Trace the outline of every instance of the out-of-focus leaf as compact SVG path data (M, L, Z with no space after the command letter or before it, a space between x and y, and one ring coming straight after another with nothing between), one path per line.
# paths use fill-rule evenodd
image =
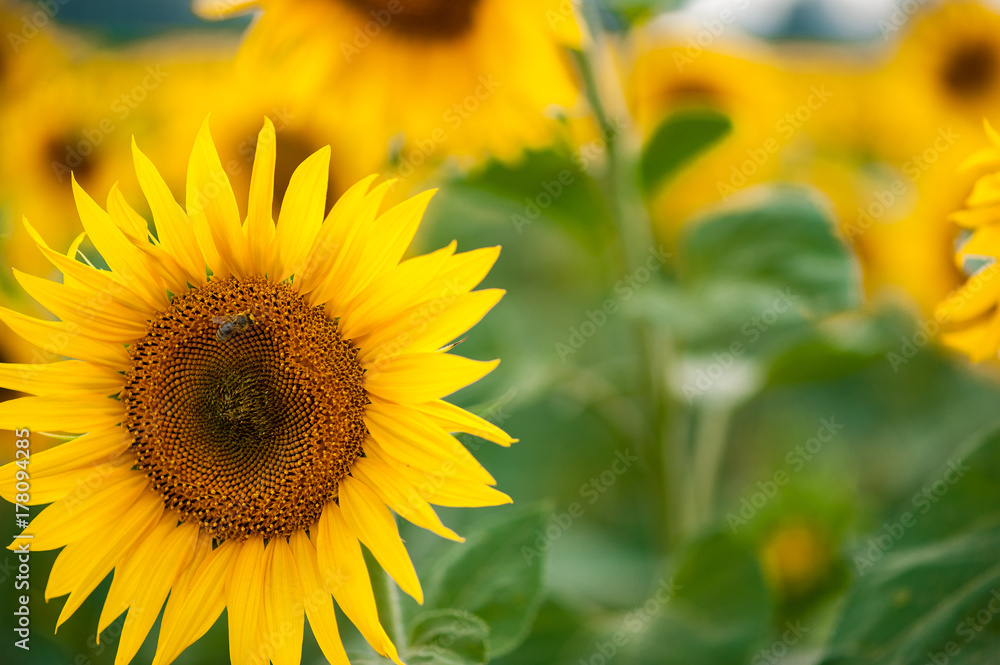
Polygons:
M995 481L1000 470L1000 432L995 430L974 439L937 470L883 522L882 528L857 547L852 557L857 578L829 644L824 661L825 665L912 663L964 664L994 662L1000 655L1000 564L995 553L1000 550L1000 485Z
M679 240L677 284L666 287L645 289L636 302L642 314L669 328L686 349L692 352L725 350L742 359L785 351L813 335L815 324L833 314L857 308L861 301L860 276L855 262L816 199L808 190L796 187L761 188L749 194L740 207L727 207L690 226Z
M427 594L429 607L448 608L463 610L479 617L489 626L488 654L491 658L507 653L518 646L527 635L543 598L542 576L546 554L532 548L548 513L544 504L516 510L505 520L469 535L464 545L451 550L439 560L432 575Z
M489 635L489 628L483 620L465 611L448 609L426 612L414 618L409 627L411 648L407 661L412 662L421 662L416 655L422 651L445 651L450 652L452 660L465 664L483 664L487 662L487 642ZM453 662L449 660L441 662Z
M642 183L646 192L654 192L667 179L730 132L732 125L727 115L709 109L690 109L676 112L665 119L654 132L644 147L641 164Z
M770 598L756 558L747 546L728 534L713 534L695 543L682 554L672 579L675 594L658 614L653 613L642 632L642 637L629 652L630 659L640 663L662 665L701 663L743 665L758 642L768 634L772 610ZM648 607L637 609L636 618Z
M559 661L559 656L570 642L580 640L581 617L565 605L550 599L543 604L535 621L530 635L522 645L499 660L493 662L497 665L550 665Z

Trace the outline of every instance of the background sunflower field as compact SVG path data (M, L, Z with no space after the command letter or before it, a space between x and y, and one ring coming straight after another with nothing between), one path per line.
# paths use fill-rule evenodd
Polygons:
M406 597L401 611L411 663L527 665L847 665L851 664L952 665L1000 662L1000 378L995 351L982 354L983 339L957 329L941 303L986 293L981 315L1000 299L988 282L998 246L966 242L981 220L959 212L982 203L1000 158L983 153L1000 121L1000 5L966 0L581 0L436 2L427 0L154 0L0 0L0 305L40 317L10 268L45 277L52 271L21 221L25 216L54 249L73 257L92 246L79 232L71 176L100 200L115 184L135 206L143 200L131 166L133 137L176 193L184 191L189 148L206 116L239 201L246 200L261 117L270 117L277 135L276 189L282 191L296 165L324 145L332 146L329 205L368 172L402 178L391 199L438 187L414 249L504 247L486 286L507 289L505 300L459 344L463 356L503 360L496 373L450 398L520 439L509 450L462 439L515 503L485 510L441 509L443 521L468 537L459 545L402 522L399 527L428 595L422 607ZM54 634L63 600L43 598L55 551L34 554L26 577L12 551L0 554L0 663L112 664L125 616L94 634L109 580ZM225 663L228 633L221 621L174 662L185 665ZM1 326L0 361L28 363L52 360ZM385 663L346 621L343 635L353 663ZM30 594L30 652L15 647L21 594ZM302 663L326 663L307 628ZM20 531L12 505L3 502L0 521L11 536ZM154 662L156 627L132 662ZM2 462L14 459L13 434L3 431ZM1000 336L992 318L977 334Z

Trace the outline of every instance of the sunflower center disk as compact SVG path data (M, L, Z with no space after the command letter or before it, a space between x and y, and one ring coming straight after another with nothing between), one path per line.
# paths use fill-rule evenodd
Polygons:
M312 308L287 285L275 285L263 279L215 281L172 300L170 308L151 323L148 334L131 348L132 361L122 395L139 468L146 473L169 507L221 539L284 535L314 525L326 503L337 495L338 485L362 450L366 397L356 348L340 337L336 322L329 320L321 308Z
M373 19L387 29L412 36L442 39L453 38L467 33L473 24L474 14L480 0L341 0L361 11L367 19Z
M965 99L975 98L989 91L994 86L996 77L1000 71L1000 63L992 45L986 43L974 42L961 45L950 57L943 72L943 81L948 90L958 97Z

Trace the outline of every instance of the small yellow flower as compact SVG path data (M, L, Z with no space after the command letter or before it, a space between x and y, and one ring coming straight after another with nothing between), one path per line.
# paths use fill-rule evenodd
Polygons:
M423 593L391 511L446 538L462 539L441 523L431 506L494 506L511 500L493 488L493 478L450 433L468 432L505 446L514 441L503 430L441 399L492 371L497 362L478 362L449 354L449 343L482 318L504 294L496 289L473 291L498 257L498 247L456 254L455 245L402 261L433 191L380 211L392 181L374 186L374 175L355 185L325 214L330 148L319 150L294 170L275 224L272 213L277 136L267 120L256 142L248 209L242 214L205 122L190 157L185 207L180 207L151 161L132 143L136 172L155 224L155 234L115 187L104 210L74 180L73 191L86 234L111 269L101 270L52 250L26 222L41 252L64 275L61 284L16 272L24 290L62 320L40 320L0 308L0 320L50 353L71 358L44 364L0 364L0 386L30 394L0 404L0 427L80 435L31 458L30 504L50 504L27 527L32 550L62 549L49 576L46 598L69 595L58 621L62 624L113 569L114 576L97 631L128 609L115 663L131 662L165 603L154 664L167 665L228 611L231 662L299 663L305 617L330 662L347 662L335 619L334 600L377 652L399 662L396 648L380 624L361 543L418 603ZM0 494L14 501L17 465L0 468Z

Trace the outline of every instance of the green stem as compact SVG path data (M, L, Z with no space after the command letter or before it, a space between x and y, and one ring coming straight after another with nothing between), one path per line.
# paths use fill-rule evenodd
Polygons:
M615 279L630 273L644 262L650 250L657 248L652 228L638 184L637 169L640 141L634 133L634 126L616 76L609 46L604 35L597 6L594 0L585 0L582 4L585 23L590 29L589 39L585 36L583 50L578 60L587 96L601 127L607 162L603 176L606 199L619 239L619 273ZM669 546L677 520L670 515L672 504L668 480L667 446L669 391L664 384L666 355L669 351L668 341L645 321L634 319L633 325L636 342L640 393L648 398L651 433L644 447L649 466L654 475L657 512L658 537L664 550Z
M694 440L688 488L684 525L686 531L692 531L702 527L710 521L713 512L716 487L729 433L729 425L733 411L732 405L727 402L708 402L692 412Z

